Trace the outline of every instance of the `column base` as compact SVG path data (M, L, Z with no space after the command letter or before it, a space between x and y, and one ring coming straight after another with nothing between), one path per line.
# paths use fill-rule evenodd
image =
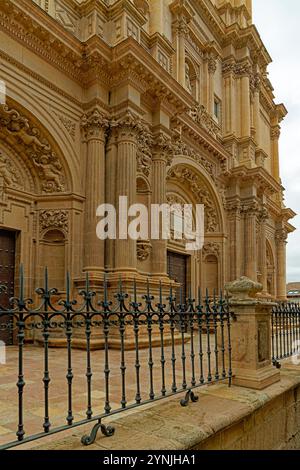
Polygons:
M257 390L262 390L280 381L280 373L277 369L272 366L267 366L260 370L235 369L235 375L233 379L233 385L249 388Z

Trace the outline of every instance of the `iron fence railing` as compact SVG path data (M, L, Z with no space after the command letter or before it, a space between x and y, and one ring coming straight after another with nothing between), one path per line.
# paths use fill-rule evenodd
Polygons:
M206 294L203 299L199 290L196 301L190 294L188 299L177 301L171 286L168 297L160 284L156 297L151 295L149 282L144 296L138 295L136 281L125 293L121 279L114 300L109 300L109 281L105 278L101 294L91 290L89 276L86 276L86 285L76 299L71 298L71 282L69 274L66 279L66 292L63 297L54 289L49 287L48 274L45 269L44 287L36 289L35 295L39 301L25 298L23 269L21 267L18 297L10 299L8 308L0 307L0 333L9 330L15 345L7 348L8 352L15 347L17 383L16 394L18 409L16 440L2 443L0 449L5 449L74 427L93 422L94 426L90 435L82 437L82 444L89 445L95 441L99 429L106 437L114 434L114 428L103 424L103 418L178 394L185 393L181 406L199 400L193 391L197 387L225 380L231 385L232 377L231 354L231 314L227 300L220 295L211 297ZM57 370L50 360L50 344L53 333L59 331L65 341L66 362L65 366L66 421L56 426L51 426L51 386ZM27 419L26 380L30 381L32 372L25 364L32 353L32 345L27 344L26 337L28 333L35 335L40 345L40 365L35 361L35 367L41 366L41 395L37 398L42 408L42 414L39 432L31 433L29 422L27 435ZM73 385L78 371L83 378L86 395L86 408L82 410L86 417L77 420L74 416L73 403L75 395ZM77 371L72 342L80 329L85 346L78 354L84 355L84 370ZM103 412L94 412L94 390L103 392ZM103 351L92 351L92 339L96 331L103 338ZM132 341L133 351L129 353L126 348L126 339L129 335ZM111 337L119 344L117 353L110 348ZM100 365L102 379L95 375L93 368ZM2 285L0 299L4 306L5 289ZM118 378L119 388L113 388ZM145 349L139 348L142 341Z
M280 361L291 357L299 353L300 343L300 304L283 302L273 307L272 314L272 359L273 365L280 369L281 366Z

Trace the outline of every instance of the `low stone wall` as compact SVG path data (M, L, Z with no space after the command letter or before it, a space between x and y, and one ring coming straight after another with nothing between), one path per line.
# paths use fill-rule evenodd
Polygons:
M180 407L178 397L153 405L112 417L108 417L106 421L114 425L116 429L115 435L109 439L99 435L95 444L87 448L81 447L80 437L91 430L92 425L74 429L59 435L50 436L39 442L36 442L20 447L24 449L55 450L67 449L78 450L182 450L251 450L300 449L300 367L285 364L281 372L281 380L262 391L235 386L229 388L225 383L202 388L197 391L200 401L185 408Z

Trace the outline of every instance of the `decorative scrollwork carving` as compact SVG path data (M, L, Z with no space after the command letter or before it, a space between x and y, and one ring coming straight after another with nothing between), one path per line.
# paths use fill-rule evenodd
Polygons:
M198 105L194 108L190 110L190 115L194 121L207 131L209 134L215 138L219 138L221 135L221 129L219 126L209 114L203 105Z
M13 136L18 144L23 145L25 153L37 169L42 182L42 189L44 193L63 192L65 189L65 182L64 171L58 157L47 140L43 138L39 129L31 125L30 121L19 113L17 110L11 109L6 105L0 105L0 127L5 128L9 135Z
M40 224L40 228L41 232L49 228L56 228L61 229L66 233L68 233L69 227L69 216L68 211L62 210L47 210L40 212L40 218L39 216Z
M151 253L152 248L151 244L149 240L138 240L137 243L137 257L139 261L146 261L149 257Z
M192 171L192 170L181 165L177 165L177 166L171 169L168 174L168 179L174 179L178 181L182 184L188 184L192 193L196 196L197 200L200 204L204 204L205 208L205 229L207 233L217 232L218 228L218 221L216 210L210 193L208 189L203 182L199 176Z

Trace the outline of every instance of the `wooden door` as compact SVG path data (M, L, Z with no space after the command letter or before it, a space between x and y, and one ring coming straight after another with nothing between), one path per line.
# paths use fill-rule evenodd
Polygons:
M187 295L187 256L180 254L172 252L168 252L168 274L171 279L176 281L176 282L180 283L181 287L182 297L184 303ZM180 303L180 288L178 288L176 292L176 303Z
M6 293L0 294L0 308L7 308L9 303L9 298L14 297L14 285L15 263L15 232L12 232L4 230L0 230L0 284L6 286ZM5 330L1 331L1 323L7 323L9 320L8 316L4 315L0 315L0 340L5 342L7 344L12 344L13 339L12 334L9 330Z

